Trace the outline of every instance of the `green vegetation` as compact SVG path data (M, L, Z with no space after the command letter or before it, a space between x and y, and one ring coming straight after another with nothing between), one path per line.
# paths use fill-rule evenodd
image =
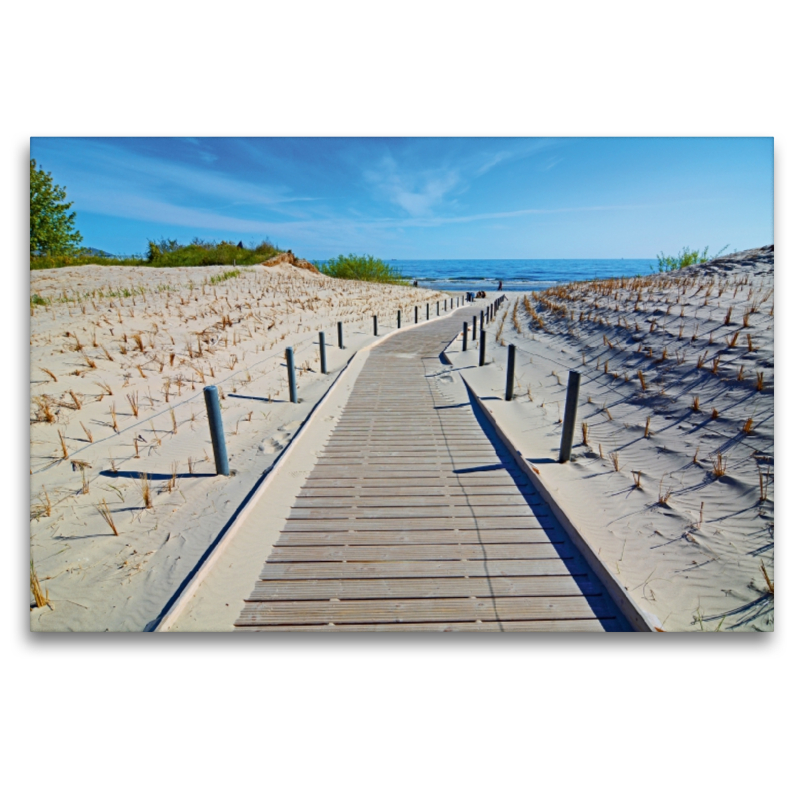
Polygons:
M657 259L659 272L674 271L695 264L703 263L718 257L730 246L726 245L715 255L710 258L708 256L708 245L703 251L695 250L691 250L686 246L679 252L677 256L667 256L663 252L658 254Z
M221 283L229 279L238 277L242 272L238 269L234 269L215 275L210 278L209 283L213 285Z
M66 198L66 189L54 184L51 174L37 167L36 161L30 158L30 252L32 261L35 256L67 256L75 253L82 241L82 235L74 228L75 212L68 213L73 203L63 202Z
M181 245L175 240L149 241L146 263L159 267L185 266L228 265L253 265L269 259L282 252L267 240L248 248L240 247L235 243L226 241L218 242L195 239L188 245Z
M329 261L315 264L321 273L334 278L398 284L408 284L408 282L397 269L378 259L368 255L359 256L351 254L347 255L340 255L336 258Z
M147 255L141 258L114 258L100 257L81 251L76 251L71 253L31 255L30 269L47 269L90 264L109 266L143 266L160 267L230 265L235 264L245 266L264 262L283 251L267 240L245 247L226 241L219 242L194 239L189 245L180 245L177 240L149 240Z

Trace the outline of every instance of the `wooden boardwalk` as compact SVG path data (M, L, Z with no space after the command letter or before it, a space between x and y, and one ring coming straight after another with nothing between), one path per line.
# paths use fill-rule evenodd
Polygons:
M489 426L472 407L460 382L447 384L436 377L447 370L439 355L474 312L466 309L449 318L401 332L371 351L335 428L301 491L255 586L236 623L237 630L266 631L307 630L342 631L476 630L485 631L630 631L630 627Z

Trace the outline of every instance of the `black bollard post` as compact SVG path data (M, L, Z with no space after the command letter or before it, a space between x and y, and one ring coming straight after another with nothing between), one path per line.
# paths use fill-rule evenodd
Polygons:
M292 347L287 347L285 353L287 362L288 378L289 382L290 402L294 403L298 403L295 374L294 355Z
M401 326L401 310L398 309L397 316L397 324L398 330Z
M559 459L559 463L564 463L569 461L572 445L577 412L580 381L580 373L574 371L570 371L568 381L567 394L562 431L562 435Z
M230 474L220 408L218 391L216 386L206 386L204 390L204 396L209 422L216 469L216 473L227 476Z
M440 314L440 301L437 301L436 304L436 312L437 318Z
M324 332L320 331L319 334L320 361L321 369L321 374L327 374L326 354L325 347L325 336Z
M377 315L373 315L373 332L374 336L378 336L378 317Z
M514 379L515 359L515 352L516 348L514 344L509 344L508 349L507 378L506 385L505 400L508 401L512 400L513 396Z
M337 323L338 343L339 349L344 349L343 330L343 324L341 321Z
M462 347L462 351L467 351L468 331L468 324L465 320L463 323L463 334Z
M485 366L486 337L486 329L480 331L480 349L479 366Z
M415 306L414 311L414 323L417 324L418 322L418 307Z
M484 326L484 312L485 311L481 310L480 315L480 329L483 330Z
M473 340L475 340L477 336L477 316L473 316L472 337Z
M429 320L430 318L430 304L428 303L426 303L426 320Z

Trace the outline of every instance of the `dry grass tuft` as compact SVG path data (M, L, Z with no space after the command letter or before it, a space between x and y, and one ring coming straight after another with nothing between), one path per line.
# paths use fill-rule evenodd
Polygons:
M69 454L61 430L58 430L58 434L62 451L63 459L66 460L69 458Z
M581 426L582 436L582 442L584 446L588 446L589 444L588 427L588 423L583 422Z
M634 484L635 488L641 489L641 479L642 471L632 471L632 475L634 479Z
M135 393L125 395L128 401L131 408L133 414L135 418L138 418L139 408L139 403L138 392L133 392Z
M712 421L718 418L719 414L718 410L716 408L712 408L711 417Z
M659 485L658 505L667 506L672 493L672 488L668 487L666 491L663 491L663 485L664 477L663 475Z
M745 435L749 435L752 432L753 428L754 421L752 417L750 417L744 422L743 426L742 431Z
M140 473L140 492L146 509L152 509L153 507L152 486L149 477L146 473Z
M57 382L57 378L54 373L50 370L46 368L40 367L39 369L48 375L53 381L53 382Z
M49 597L49 590L43 593L35 570L33 558L30 558L30 590L34 599L34 603L37 608L40 608L50 604Z
M644 433L644 438L649 438L650 432L651 417L649 415L646 419L646 423Z
M646 391L647 387L646 379L644 373L640 368L637 373L640 383L642 391Z
M712 465L712 474L716 477L721 477L726 474L727 466L727 459L723 459L722 454L718 452L714 462Z
M619 459L619 455L618 451L613 451L610 457L615 471L618 472L621 470Z
M111 529L115 536L119 536L119 532L113 520L111 512L107 505L107 504L104 498L95 508Z
M757 372L756 391L763 391L764 371L760 372Z
M708 355L708 351L706 350L703 355L699 356L698 358L697 365L697 369L702 369L703 366Z
M774 582L770 579L765 566L762 559L760 568L763 576L767 585L768 591L769 594L774 595Z

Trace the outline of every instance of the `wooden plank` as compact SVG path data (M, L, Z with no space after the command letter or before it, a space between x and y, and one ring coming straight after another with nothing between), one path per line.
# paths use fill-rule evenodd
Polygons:
M458 560L523 559L552 558L561 555L563 551L563 542L540 544L428 545L297 547L282 546L273 548L269 561L282 562L295 561L299 562L320 561L374 561Z
M345 496L307 496L307 490L302 490L295 500L293 508L297 509L385 508L397 507L404 508L413 508L418 507L435 508L439 507L448 508L493 506L500 505L504 507L525 506L546 511L548 507L533 492L527 495L517 494L502 495L497 493L472 496L440 493L423 496L414 495L406 496L360 496L348 491Z
M522 530L552 530L555 526L539 522L534 516L529 517L512 517L498 518L494 517L478 518L463 517L459 518L420 518L398 519L342 519L286 520L283 527L283 532L297 532L370 531L374 532L387 531L451 531L457 529L463 532L473 531Z
M441 577L418 579L384 579L283 581L279 580L258 581L248 601L376 599L465 598L506 597L553 597L589 595L600 596L601 592L597 584L587 577L577 578L570 576L550 576L546 577L483 578Z
M453 519L474 518L478 519L520 517L539 519L547 519L552 525L552 521L542 507L537 513L527 504L507 505L473 505L466 504L458 506L431 505L423 506L402 505L388 506L363 505L359 504L349 507L317 507L305 508L296 506L290 511L289 520L301 519L305 520L318 519L419 519Z
M576 578L587 577L587 573L575 559L568 556L560 557L556 556L548 558L480 561L476 560L439 561L333 562L310 562L288 563L267 561L264 565L259 580L298 580L357 579L370 578L493 577L572 576Z
M617 618L604 619L511 621L478 623L472 622L441 622L366 624L335 624L312 625L308 624L259 626L255 625L240 626L238 621L236 631L240 633L268 633L301 632L341 633L376 632L387 633L480 632L490 633L509 632L519 633L528 632L597 633L627 630Z
M377 482L370 484L363 480L359 482L335 480L316 480L312 483L301 489L298 497L319 498L323 497L394 498L404 497L410 499L419 498L422 502L426 497L439 496L454 501L460 498L467 500L502 495L511 500L522 496L529 497L538 496L530 486L520 487L512 481L495 482L487 485L469 485L453 481L435 486L426 485L417 481Z
M365 530L357 531L341 530L309 531L285 533L280 535L275 545L277 547L293 547L335 545L422 545L445 544L476 544L550 543L555 540L553 534L541 529L530 529L516 530L504 528L500 530L464 531L444 530Z
M260 625L301 623L306 624L345 623L432 622L474 622L479 619L484 621L588 619L604 616L613 617L616 613L600 598L570 597L526 597L522 598L450 598L415 600L345 600L336 602L302 601L246 602L236 625L251 624Z

